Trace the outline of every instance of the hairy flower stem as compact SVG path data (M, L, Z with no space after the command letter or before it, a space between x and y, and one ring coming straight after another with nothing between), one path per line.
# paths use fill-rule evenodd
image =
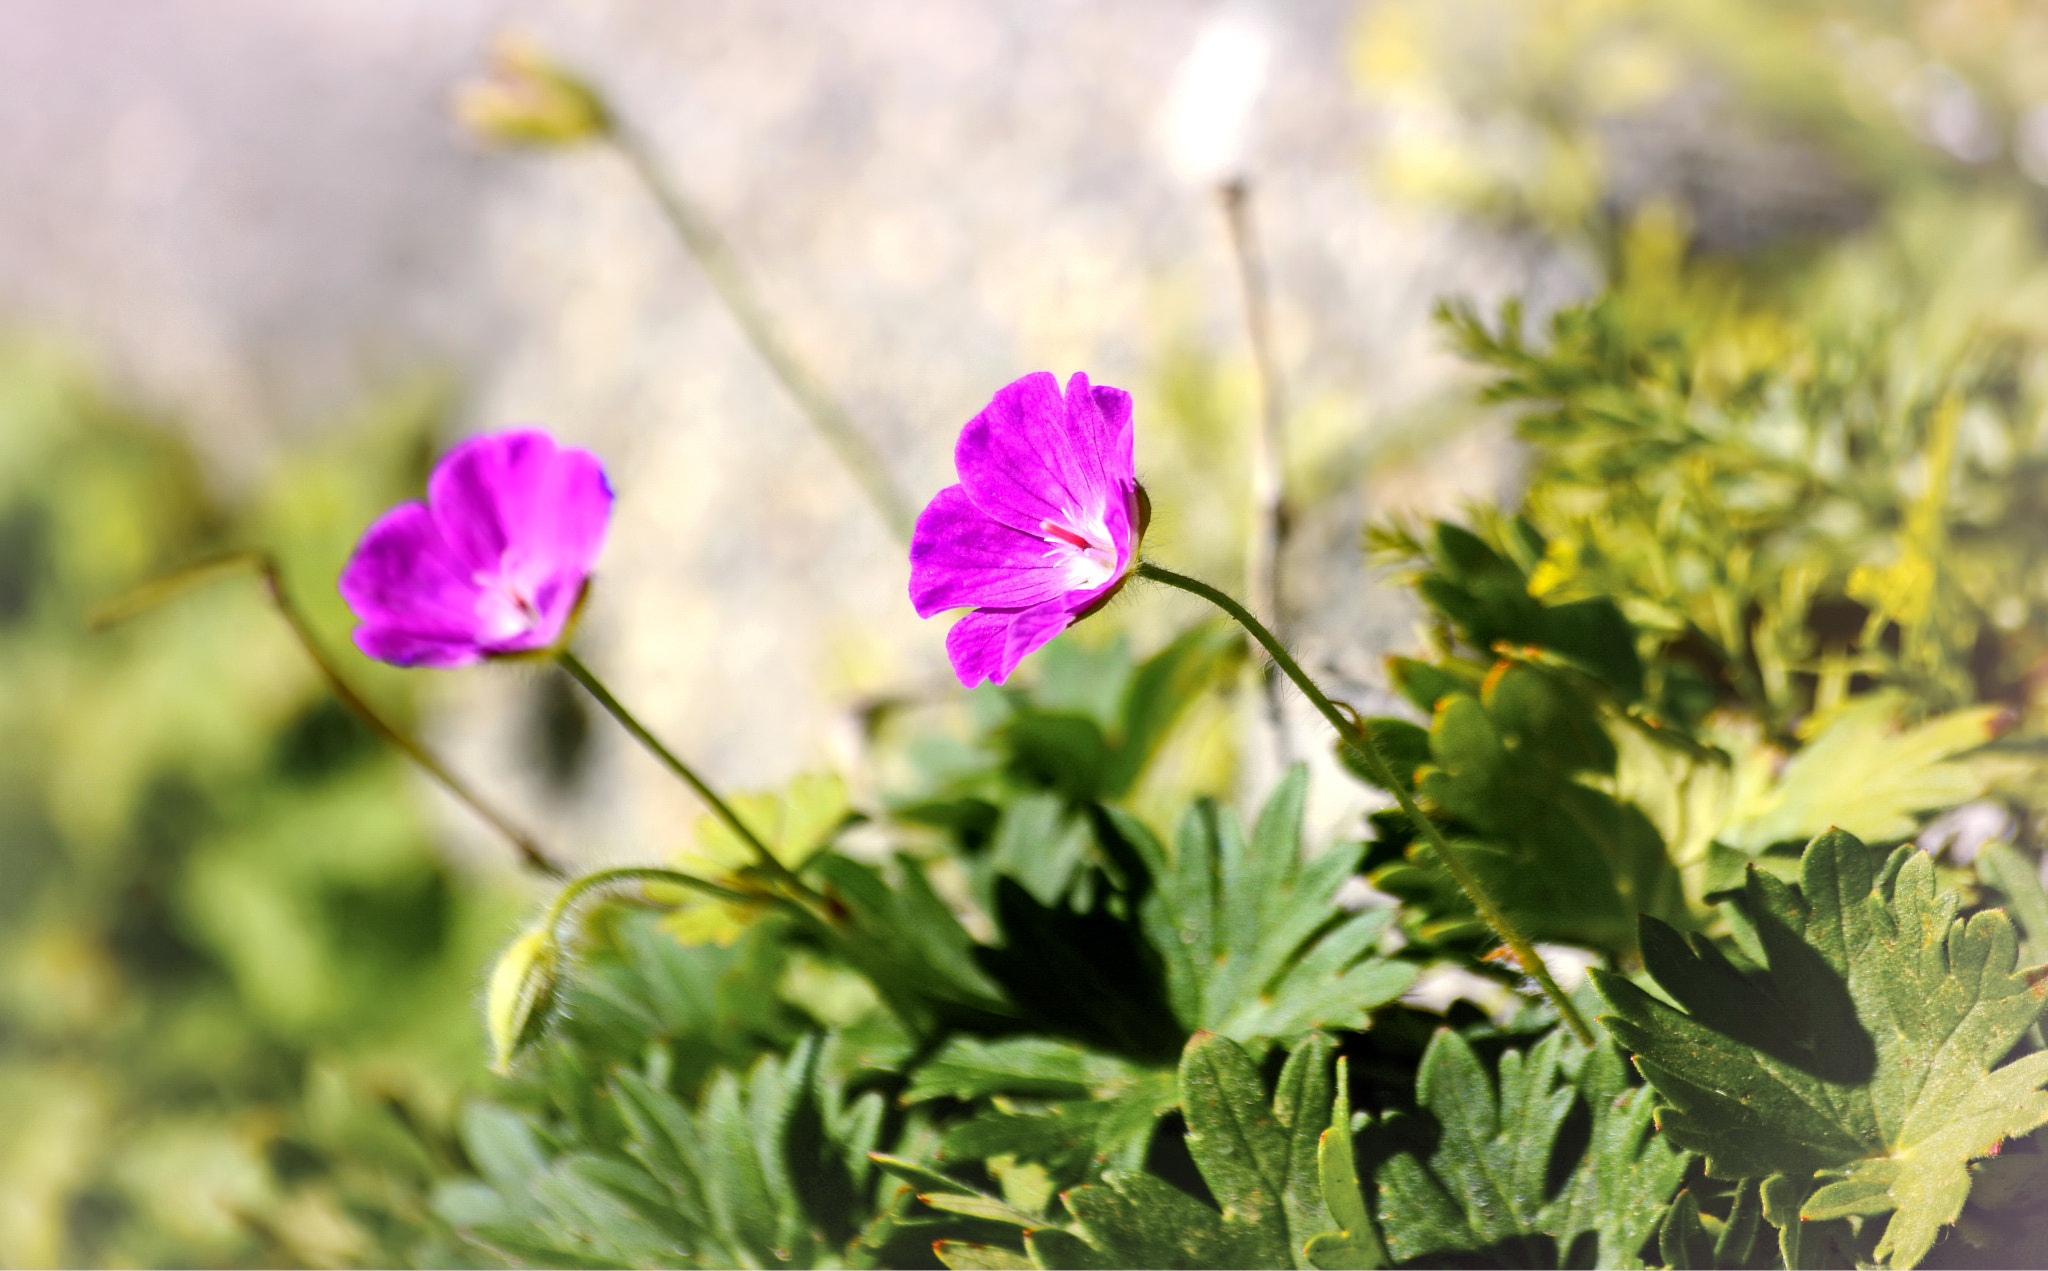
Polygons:
M636 866L605 869L576 879L563 889L543 915L541 927L551 942L554 938L554 932L575 902L593 889L621 882L655 882L679 886L704 893L729 902L755 905L766 899L779 902L780 898L745 893L672 869L650 866Z
M723 235L674 182L649 147L636 133L616 123L604 134L639 179L756 350L863 490L891 532L901 540L909 540L914 522L912 506L890 474L879 450L817 376L798 358L758 298Z
M1208 584L1143 561L1136 568L1136 575L1194 594L1223 610L1249 633L1337 731L1351 751L1363 759L1378 783L1391 792L1492 930L1511 948L1526 973L1536 981L1575 1035L1588 1046L1596 1043L1590 1027L1551 975L1538 952L1487 893L1479 878L1398 780L1380 752L1369 724L1339 709L1306 674L1270 631L1240 603Z
M268 604L279 613L336 698L384 740L396 748L510 842L526 868L550 877L565 878L568 872L536 843L532 836L508 820L415 740L384 719L347 681L319 643L311 627L286 589L276 559L267 552L249 550L226 553L152 580L88 615L88 626L100 631L155 607L192 588L231 573L254 572L263 583Z
M823 898L794 874L735 812L694 770L666 747L642 725L571 651L564 647L555 653L559 663L615 720L674 775L688 785L720 821L755 854L763 870L796 897L812 905L822 904Z

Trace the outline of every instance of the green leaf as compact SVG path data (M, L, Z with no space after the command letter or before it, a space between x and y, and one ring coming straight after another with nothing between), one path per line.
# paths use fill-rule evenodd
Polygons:
M925 1193L971 1195L978 1194L974 1187L917 1162L877 1152L869 1152L869 1159L883 1171L909 1185L921 1198Z
M558 1240L578 1242L591 1252L627 1265L654 1265L674 1257L676 1228L649 1218L664 1213L659 1188L638 1171L602 1158L578 1154L561 1159L533 1183L533 1196L553 1215Z
M1855 698L1788 761L1777 781L1738 809L1716 837L1721 843L1754 854L1775 843L1805 840L1833 828L1870 842L1895 842L1914 835L1922 812L1955 806L1981 796L1989 785L1989 773L1956 758L1992 739L2000 706L1979 706L1942 715L1907 729L1898 724L1905 702L1897 693L1879 692Z
M1336 1229L1312 1236L1304 1250L1305 1260L1319 1271L1379 1271L1389 1259L1377 1225L1360 1192L1352 1136L1347 1059L1338 1057L1334 1086L1335 1094L1328 1127L1319 1134L1316 1158L1320 1193Z
M1042 904L1013 879L998 878L994 893L994 918L1004 940L1000 947L976 946L974 962L1046 1031L1062 1033L1095 1047L1152 1063L1177 1055L1185 1035L1168 1005L1165 978L1154 947L1127 918L1122 896L1100 886L1087 909Z
M1407 720L1391 718L1372 718L1365 721L1372 738L1393 776L1412 794L1419 770L1431 760L1428 730ZM1335 749L1339 761L1359 780L1370 785L1380 785L1378 777L1365 757L1351 744L1339 744Z
M515 1214L554 1246L635 1265L669 1264L726 1265L812 1259L821 1249L845 1244L868 1218L863 1184L870 1165L860 1151L871 1144L879 1121L879 1101L870 1094L845 1107L825 1076L823 1040L812 1034L784 1057L763 1056L745 1076L719 1071L693 1109L646 1075L615 1069L607 1086L624 1141L604 1152L570 1152L531 1169L539 1144L502 1117L483 1123L501 1146L489 1149L491 1159L510 1160L493 1178L510 1214L493 1222L502 1229Z
M2014 973L2017 939L2007 916L1993 909L1959 920L1960 896L1936 894L1933 862L1923 853L1901 847L1879 872L1864 846L1847 833L1829 832L1808 846L1796 889L1752 868L1743 909L1766 967L1746 974L1704 938L1690 941L1646 918L1643 939L1645 965L1676 1008L1614 975L1595 972L1615 1036L1637 1054L1637 1066L1670 1106L1659 1121L1677 1145L1706 1153L1711 1175L1728 1178L1834 1171L1838 1179L1805 1200L1810 1221L1895 1208L1874 1255L1897 1268L1918 1264L1943 1226L1956 1220L1970 1189L1970 1161L1994 1153L2003 1141L2048 1123L2048 1055L2038 1053L1995 1067L2041 1013L2043 990L2030 975Z
M1679 1271L1711 1270L1718 1265L1714 1253L1714 1240L1703 1227L1696 1197L1689 1190L1680 1192L1668 1210L1658 1236L1659 1252L1666 1267Z
M698 1129L703 1141L704 1184L715 1231L739 1248L766 1249L778 1244L781 1208L763 1160L757 1136L756 1098L763 1092L758 1082L742 1083L734 1073L721 1072L709 1086L698 1114ZM763 1058L763 1067L776 1063L772 1058Z
M1559 1030L1529 1051L1503 1051L1497 1085L1464 1038L1446 1028L1431 1041L1418 1074L1418 1113L1389 1113L1372 1138L1382 1159L1372 1174L1378 1190L1378 1219L1388 1253L1396 1261L1433 1261L1474 1255L1518 1265L1625 1265L1655 1229L1686 1165L1686 1157L1650 1128L1648 1091L1628 1089L1620 1058L1604 1047L1588 1055ZM1591 1134L1583 1157L1554 1185L1558 1136L1577 1103L1591 1119ZM1565 1072L1566 1057L1576 1059L1576 1079Z
M1108 798L1118 798L1128 793L1184 711L1207 687L1220 681L1243 660L1244 637L1234 625L1218 620L1192 626L1135 670L1121 706L1122 732L1104 786Z
M1002 1200L980 1194L962 1194L951 1191L919 1193L918 1199L934 1209L1025 1228L1035 1228L1044 1225L1044 1218L1022 1211Z
M1715 1243L1714 1256L1716 1265L1726 1267L1740 1267L1748 1265L1754 1257L1756 1241L1760 1229L1761 1203L1758 1184L1746 1181L1738 1189L1729 1214Z
M526 1181L547 1169L547 1158L532 1125L518 1113L489 1102L475 1101L465 1107L460 1121L463 1145L471 1160L486 1179L502 1191L517 1192L523 1189Z
M1330 1231L1318 1234L1307 1243L1303 1252L1306 1263L1320 1271L1375 1271L1384 1266L1384 1250L1345 1232Z
M1585 1231L1596 1234L1598 1266L1623 1265L1648 1237L1692 1158L1653 1126L1655 1101L1649 1088L1630 1085L1627 1066L1615 1048L1604 1044L1587 1056L1572 1080L1581 1101L1592 1115L1592 1128L1584 1153L1546 1215L1545 1226L1558 1236L1561 1249L1571 1247Z
M465 1235L519 1265L542 1267L564 1267L605 1271L630 1265L621 1260L585 1251L562 1247L529 1227L515 1226L484 1226L468 1230Z
M1860 1216L1882 1215L1896 1208L1889 1186L1895 1178L1896 1171L1867 1170L1857 1177L1846 1179L1821 1187L1812 1194L1801 1208L1800 1217L1808 1221Z
M1636 631L1612 598L1599 597L1545 607L1543 621L1531 643L1561 655L1607 683L1624 703L1635 701L1643 694L1643 669L1636 647Z
M1401 656L1389 656L1386 660L1388 676L1394 688L1421 712L1433 714L1439 700L1454 693L1476 694L1481 686L1478 673L1461 674L1460 669L1452 666L1441 666Z
M1333 1223L1322 1201L1316 1143L1330 1116L1332 1042L1319 1034L1307 1038L1289 1057L1269 1100L1258 1067L1238 1044L1216 1034L1197 1033L1185 1047L1179 1071L1179 1094L1188 1129L1187 1148L1221 1213L1151 1175L1107 1170L1101 1182L1066 1192L1066 1200L1092 1245L1129 1266L1232 1266L1288 1268L1308 1265L1302 1252L1310 1237L1328 1230Z
M997 738L1009 751L1008 773L1013 779L1029 787L1043 787L1038 797L1053 799L1061 806L1091 801L1108 795L1104 782L1112 761L1112 749L1099 723L1082 715L1044 712L1021 705Z
M1139 1173L1109 1173L1102 1182L1071 1190L1065 1197L1089 1243L1107 1253L1112 1265L1127 1267L1227 1267L1284 1269L1294 1265L1261 1229L1226 1222L1218 1211L1152 1175Z
M813 866L835 899L847 910L860 941L846 940L841 950L891 1003L908 1003L962 1025L982 1025L1015 1017L970 953L978 951L956 918L934 894L916 862L905 857L897 860L903 886L893 889L874 866L828 851L817 858Z
M700 1228L711 1225L701 1177L697 1133L691 1114L671 1094L652 1085L636 1073L622 1071L615 1073L609 1089L632 1133L626 1149L646 1166L652 1176L669 1186L672 1205Z
M1529 936L1626 951L1633 945L1635 914L1644 910L1676 916L1684 912L1678 880L1656 828L1640 810L1579 779L1611 769L1615 751L1590 740L1600 727L1591 701L1572 694L1553 672L1505 662L1482 696L1456 695L1441 700L1430 731L1434 766L1422 770L1421 794L1478 836L1465 851L1469 864ZM1438 870L1431 848L1418 842L1407 852L1411 860ZM1556 761L1538 758L1554 750Z
M1295 1138L1280 1126L1275 1108L1270 1108L1257 1067L1237 1044L1219 1035L1199 1032L1190 1039L1178 1073L1182 1103L1188 1126L1188 1147L1201 1173L1221 1207L1224 1225L1257 1235L1263 1246L1264 1265L1293 1266L1291 1252L1295 1247L1283 1201L1290 1179ZM1329 1047L1326 1041L1320 1047L1303 1046L1327 1064ZM1300 1234L1302 1240L1328 1227L1326 1218ZM1327 1075L1322 1078L1323 1103L1328 1104Z
M1322 1033L1312 1033L1290 1053L1279 1077L1273 1099L1274 1117L1282 1131L1287 1151L1285 1179L1281 1199L1291 1249L1297 1252L1297 1265L1307 1266L1299 1255L1309 1237L1326 1232L1335 1220L1323 1199L1320 1160L1320 1141L1331 1120L1334 1095L1331 1068L1336 1044Z
M974 1244L957 1241L939 1241L934 1243L934 1252L944 1266L955 1271L1031 1271L1035 1264L1028 1258L1002 1246Z
M842 780L831 774L800 774L779 792L734 794L727 798L733 810L782 863L800 869L846 822L850 810ZM677 888L670 893L675 906L663 924L685 944L727 943L759 912L758 907L736 905ZM719 818L707 813L696 819L691 846L676 852L671 862L684 871L707 879L737 876L754 866L754 852Z
M1113 814L1113 819L1153 867L1155 886L1141 903L1141 922L1163 960L1172 1007L1184 1026L1239 1038L1296 1036L1316 1028L1363 1027L1372 1011L1407 990L1416 973L1414 965L1375 957L1376 944L1393 915L1389 909L1346 914L1335 905L1336 894L1358 865L1360 845L1338 844L1306 863L1301 858L1301 825L1307 770L1297 764L1273 791L1248 842L1234 815L1211 800L1198 801L1183 820L1171 861L1141 825Z
M1605 683L1625 703L1637 701L1643 694L1643 668L1635 646L1636 630L1610 598L1597 597L1549 606L1530 594L1529 581L1523 570L1470 531L1444 521L1436 524L1432 553L1437 569L1418 578L1417 589L1429 604L1452 621L1475 649L1490 654L1499 643L1543 649Z
M1093 1180L1104 1169L1136 1170L1143 1164L1158 1118L1179 1103L1173 1072L1166 1070L1145 1070L1129 1083L1090 1098L1056 1102L1028 1109L1004 1103L1004 1110L984 1112L946 1131L942 1151L943 1159L988 1161L1003 1156L1041 1165L1064 1186Z
M1080 1237L1062 1228L1048 1227L1025 1233L1025 1246L1031 1257L1031 1265L1044 1271L1113 1271L1138 1264L1117 1261L1108 1257Z
M989 1041L963 1036L952 1039L915 1072L909 1089L901 1097L909 1105L940 1097L968 1100L994 1095L1055 1099L1107 1098L1138 1080L1147 1070L1124 1059L1051 1038L1023 1035Z

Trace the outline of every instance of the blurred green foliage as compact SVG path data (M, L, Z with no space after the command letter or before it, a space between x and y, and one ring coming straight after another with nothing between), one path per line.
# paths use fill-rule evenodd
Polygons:
M1740 251L1841 232L1901 192L1944 187L2040 202L2048 175L2048 141L2037 118L2038 68L2048 53L2048 23L2035 6L2003 0L1467 0L1393 0L1361 8L1349 50L1353 73L1368 97L1388 110L1388 129L1375 150L1376 175L1387 188L1439 205L1453 204L1604 250L1635 211L1654 201L1687 207L1713 250Z
M1804 716L1839 705L1854 685L1883 681L1904 690L1921 710L1998 700L2033 715L2036 670L2048 653L2048 577L2036 561L2048 514L2040 502L2048 444L2042 428L2048 388L2048 263L2022 210L2004 202L1912 201L1847 242L1788 266L1685 259L1681 227L1667 217L1640 218L1629 233L1615 285L1598 302L1558 313L1539 346L1512 306L1492 325L1461 309L1448 318L1467 354L1498 374L1487 395L1525 407L1519 430L1534 451L1527 514L1549 540L1533 586L1543 596L1618 595L1636 621L1657 632L1660 659L1789 736Z
M0 870L0 1122L0 1262L9 1265L392 1265L434 1229L421 1198L426 1180L460 1161L444 1128L481 1058L471 1007L483 962L511 919L518 893L501 880L458 875L436 851L407 769L330 697L250 577L175 600L102 635L87 634L85 612L139 581L230 545L270 547L333 648L344 648L346 621L330 579L354 529L416 482L444 396L432 389L402 393L276 471L249 506L223 503L176 434L98 394L84 374L44 351L0 346L0 732ZM369 691L402 718L409 710L402 683L368 675Z

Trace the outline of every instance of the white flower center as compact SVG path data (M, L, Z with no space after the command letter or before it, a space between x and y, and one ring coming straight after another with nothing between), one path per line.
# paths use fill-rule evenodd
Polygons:
M1092 590L1103 586L1115 576L1117 565L1117 552L1101 516L1090 518L1069 514L1064 521L1043 520L1040 529L1050 546L1048 555L1065 570L1066 590Z
M496 643L527 633L536 627L540 619L538 607L510 571L502 569L498 571L477 571L472 578L482 589L476 605L481 639L487 643Z

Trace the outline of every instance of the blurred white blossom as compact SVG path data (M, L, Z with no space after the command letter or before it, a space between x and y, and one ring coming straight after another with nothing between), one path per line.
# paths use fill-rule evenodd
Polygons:
M1165 144L1170 165L1177 176L1194 184L1219 184L1242 175L1253 108L1266 83L1272 44L1266 25L1253 13L1222 9L1204 21L1191 50L1181 64L1168 98L1164 120Z
M2019 118L2015 142L2015 153L2021 168L2030 179L2040 184L2048 184L2048 104L2037 104L2028 107Z
M1955 864L1969 864L1985 845L1994 841L2010 839L2016 827L2011 814L2001 803L1990 800L1980 800L1959 806L1935 818L1924 827L1916 842L1917 846L1937 857L1946 853Z
M1972 86L1948 67L1929 62L1897 88L1893 100L1906 120L1924 139L1960 161L1980 164L1996 157L2003 148L1997 127Z

